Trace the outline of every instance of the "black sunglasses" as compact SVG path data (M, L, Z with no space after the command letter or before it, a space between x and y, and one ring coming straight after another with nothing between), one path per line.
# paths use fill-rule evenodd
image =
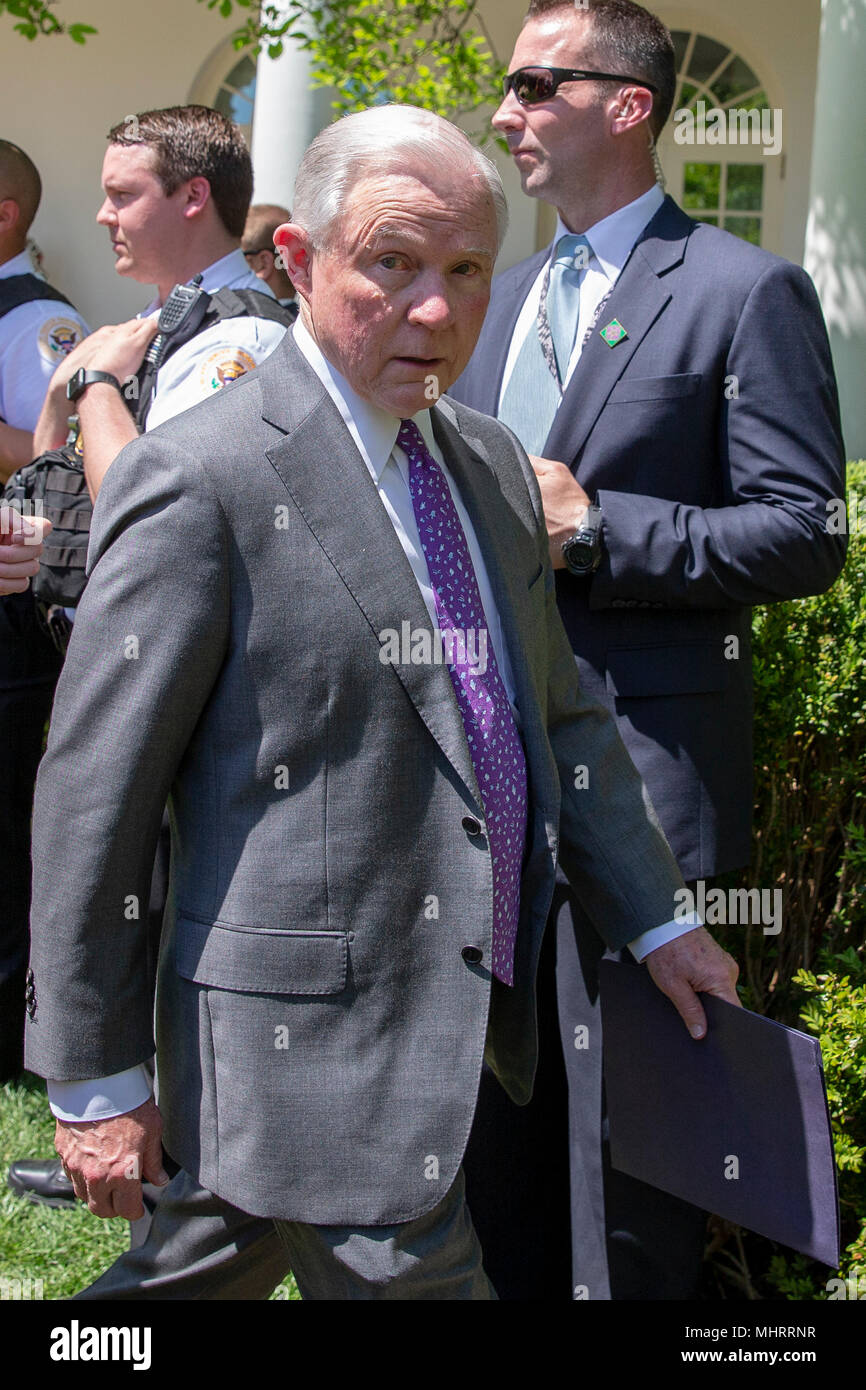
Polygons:
M602 80L633 84L647 89L656 95L658 89L644 79L607 73L539 66L519 68L503 78L504 97L512 90L518 102L523 106L530 106L550 101L562 83L576 81Z
M249 250L243 251L243 255L247 258L251 258L262 253L260 252L267 250L276 257L276 248L272 245L258 248L254 250Z

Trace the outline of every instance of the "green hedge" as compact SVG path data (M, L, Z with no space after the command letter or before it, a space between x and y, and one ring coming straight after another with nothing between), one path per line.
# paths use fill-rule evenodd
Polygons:
M840 1179L844 1255L839 1276L866 1279L866 795L864 791L864 750L866 739L866 461L848 466L849 555L842 576L827 594L755 610L753 625L755 696L755 821L752 864L746 873L730 877L727 885L782 889L783 929L777 937L764 936L762 926L712 928L741 966L741 994L747 1007L809 1031L821 1038ZM726 1227L715 1238L714 1273L721 1293L803 1299L828 1298L828 1281L836 1272Z

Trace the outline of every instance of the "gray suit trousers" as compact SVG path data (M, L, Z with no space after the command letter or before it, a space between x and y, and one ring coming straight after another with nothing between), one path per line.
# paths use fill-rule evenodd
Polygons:
M462 1169L447 1195L431 1211L405 1224L373 1227L321 1226L249 1216L201 1186L182 1169L161 1193L145 1243L124 1253L98 1280L75 1296L76 1300L265 1300L291 1269L304 1300L358 1301L373 1300L492 1300L497 1297L482 1268L480 1246L466 1206Z

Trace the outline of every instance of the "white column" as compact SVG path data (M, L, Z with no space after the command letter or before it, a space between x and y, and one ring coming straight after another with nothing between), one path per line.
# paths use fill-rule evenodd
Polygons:
M272 60L265 51L258 57L251 149L254 173L254 202L272 202L291 208L295 177L303 154L311 141L333 118L331 89L310 87L310 57L290 35L284 41L283 54Z
M866 0L823 0L809 218L804 265L816 283L829 329L842 404L843 426L849 458L866 458L866 188L866 87L862 76L866 46Z

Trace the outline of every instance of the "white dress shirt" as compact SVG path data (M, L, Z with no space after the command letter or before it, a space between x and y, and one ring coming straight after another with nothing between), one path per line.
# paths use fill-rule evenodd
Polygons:
M420 539L410 492L408 458L396 443L400 420L357 395L345 378L327 361L299 318L292 329L296 344L334 401L371 475L415 577L434 627L438 626L433 591ZM49 1101L54 1115L64 1121L96 1120L125 1113L143 1103L151 1095L151 1081L147 1067L140 1065L109 1077L76 1082L47 1081ZM478 583L491 645L518 723L513 672L485 564L473 526L434 436L429 409L413 417L431 454L442 469L464 529ZM650 930L632 942L630 948L640 961L651 950L692 927L668 923Z
M612 290L639 237L664 202L664 193L657 183L646 193L586 230L585 235L593 252L580 277L580 312L577 332L563 387L568 385L582 353L585 338L601 302ZM537 320L543 281L554 258L558 241L570 232L559 216L549 261L543 265L527 296L516 323L505 366L499 401L500 409L504 393L527 335Z

